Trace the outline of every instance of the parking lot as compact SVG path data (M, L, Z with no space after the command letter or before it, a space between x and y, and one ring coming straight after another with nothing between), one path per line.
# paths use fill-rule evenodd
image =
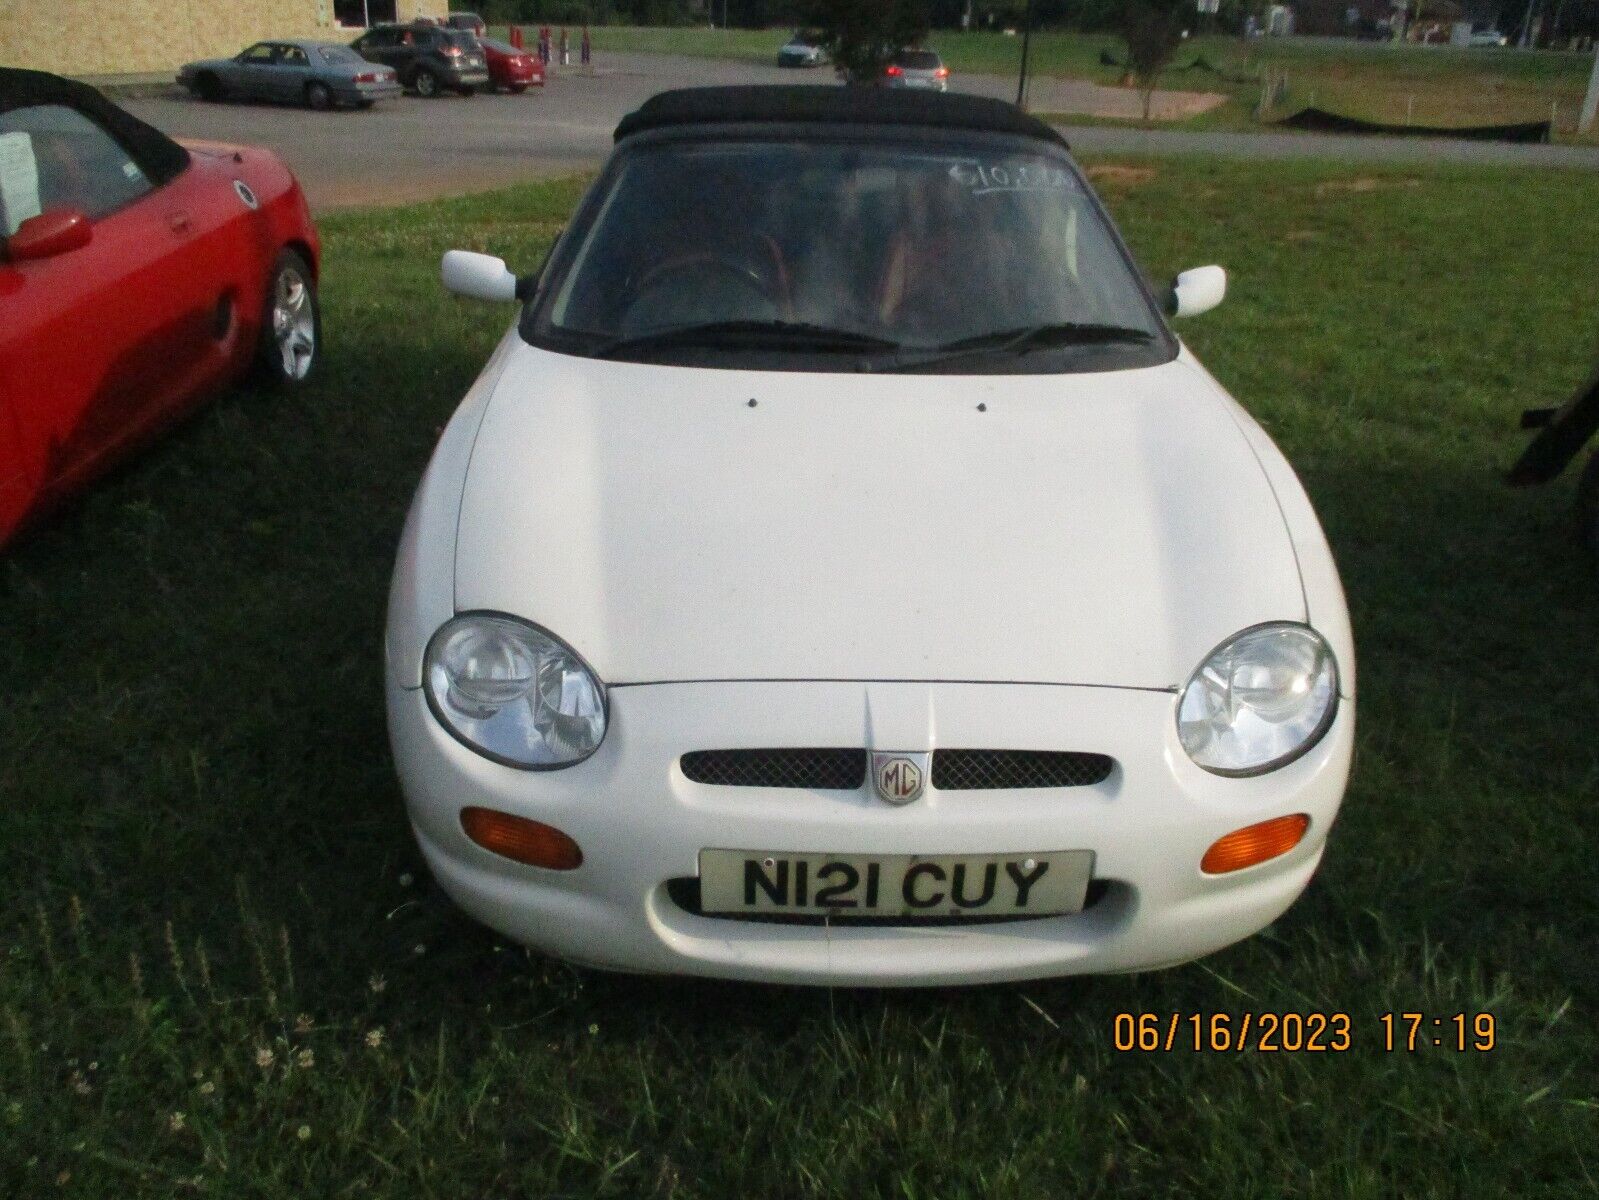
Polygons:
M710 84L774 83L833 84L831 72L791 70L742 62L657 54L602 56L593 76L571 69L553 74L549 85L519 97L502 95L422 101L409 96L364 113L325 113L255 104L206 104L174 91L171 97L129 100L129 110L176 136L265 145L277 151L296 170L315 208L403 202L490 188L596 165L607 152L617 121L652 94L669 88ZM1451 162L1538 165L1599 169L1599 147L1259 133L1200 132L1081 125L1070 128L1073 147L1086 152L1312 158L1334 157L1367 162ZM1137 94L1074 80L1047 80L1033 85L1033 107L1041 111L1088 111L1111 101L1134 101ZM956 89L1013 99L1015 80L991 75L955 76ZM1166 103L1177 104L1199 93L1165 92Z

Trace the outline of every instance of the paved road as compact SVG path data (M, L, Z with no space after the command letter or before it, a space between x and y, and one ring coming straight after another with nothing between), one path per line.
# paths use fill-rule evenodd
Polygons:
M260 105L206 104L183 96L125 101L130 110L173 135L269 145L297 171L315 208L401 202L491 188L522 180L593 167L607 154L616 122L654 92L673 87L726 83L781 82L831 85L829 72L795 71L738 62L659 55L607 56L595 77L566 73L524 96L449 97L429 102L407 97L366 112L321 113ZM1367 162L1447 161L1599 169L1599 147L1526 146L1441 140L1364 138L1328 135L1216 133L1067 126L1073 146L1086 152L1164 155L1193 154L1260 158L1321 157ZM1011 98L1015 83L997 77L969 76L956 81L964 90ZM1035 90L1034 107L1046 108Z

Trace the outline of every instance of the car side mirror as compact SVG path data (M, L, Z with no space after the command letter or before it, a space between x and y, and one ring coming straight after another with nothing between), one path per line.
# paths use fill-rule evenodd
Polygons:
M1226 296L1227 276L1223 267L1211 265L1190 269L1177 275L1171 287L1167 307L1169 315L1180 318L1200 315L1218 306Z
M441 265L442 282L446 289L463 297L494 302L507 302L521 298L521 287L517 276L509 270L503 259L485 254L452 249L444 254Z
M5 242L7 256L13 261L39 260L61 255L88 245L92 238L92 226L86 214L80 210L71 208L56 208L24 220Z

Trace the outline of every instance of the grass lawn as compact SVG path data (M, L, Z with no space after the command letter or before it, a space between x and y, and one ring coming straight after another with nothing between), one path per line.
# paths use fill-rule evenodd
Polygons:
M1280 117L1309 104L1374 121L1446 126L1546 120L1555 105L1556 134L1563 139L1576 137L1576 121L1593 61L1592 55L1464 48L1335 43L1306 39L1264 39L1250 42L1228 37L1192 38L1175 57L1174 66L1184 69L1200 58L1219 70L1181 69L1168 72L1162 87L1227 94L1228 104L1182 123L1185 128L1252 129L1263 76L1269 69L1288 76L1285 98L1266 118ZM603 27L593 31L600 63L606 53L655 52L773 62L787 31L715 30L700 28ZM1117 84L1123 72L1100 62L1102 50L1124 58L1124 48L1114 35L1043 32L1034 37L1030 67L1041 76L1085 79L1108 85ZM938 31L929 39L956 73L1017 74L1021 39L999 34Z
M1361 655L1360 745L1352 788L1317 882L1272 930L1199 963L1157 974L920 993L831 992L601 977L527 955L459 917L429 884L405 823L384 737L379 639L391 556L411 490L440 428L511 316L445 297L435 281L445 247L489 248L531 266L580 192L577 181L325 220L327 359L303 395L229 395L0 560L0 798L0 1195L93 1197L884 1196L1551 1197L1593 1193L1599 1173L1599 738L1599 587L1567 530L1574 481L1519 494L1497 480L1520 447L1519 410L1560 401L1592 362L1599 177L1570 172L1378 171L1321 164L1183 162L1102 166L1101 186L1137 252L1156 275L1215 260L1234 272L1228 304L1184 330L1210 367L1275 434L1316 501L1344 573ZM1347 1054L1118 1053L1111 1033L1117 1012L1239 1013L1347 1011L1355 1045ZM1379 1013L1493 1013L1493 1050L1384 1052Z

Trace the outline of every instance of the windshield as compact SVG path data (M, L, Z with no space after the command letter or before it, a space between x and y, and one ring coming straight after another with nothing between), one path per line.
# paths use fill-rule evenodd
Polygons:
M351 50L343 47L324 47L319 49L319 55L323 61L330 64L351 63L360 63L364 61Z
M497 54L511 56L520 55L524 52L517 49L508 43L496 39L482 38L479 43L486 49L491 50Z
M998 370L1082 370L1165 361L1174 349L1122 248L1069 158L1017 138L937 142L668 142L624 152L585 204L523 325L531 340L571 352L614 354L630 341L655 338L654 352L736 353L748 348L721 338L659 338L662 332L735 323L743 335L759 324L772 334L803 328L792 348L796 355L816 355L818 330L836 332L837 352L857 353L868 343L910 356L988 337L1005 342L1009 356L1029 361ZM1041 326L1093 327L1091 339L1018 339L1019 332ZM782 350L781 336L763 338L763 351ZM952 369L993 370L992 361Z
M917 70L935 70L941 65L941 61L937 53L928 51L903 51L895 57L895 63L906 69Z

